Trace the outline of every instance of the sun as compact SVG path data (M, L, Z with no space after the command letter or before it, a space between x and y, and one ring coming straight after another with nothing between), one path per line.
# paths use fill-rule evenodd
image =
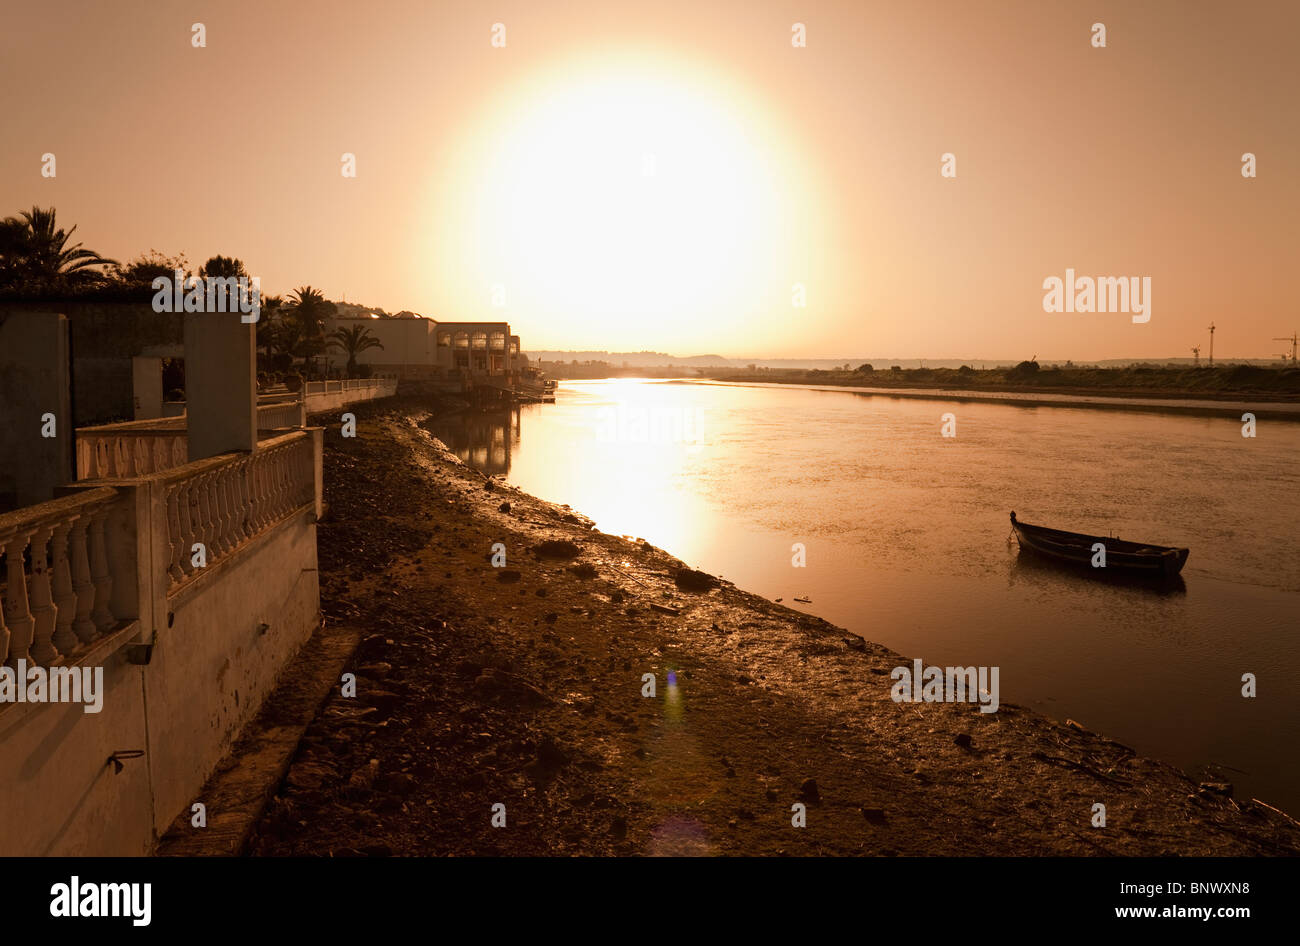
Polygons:
M447 223L454 226L458 261L452 274L476 300L488 300L494 288L506 301L507 317L527 319L531 344L544 348L548 336L601 339L600 348L638 344L643 338L676 339L697 348L753 326L756 314L789 305L790 284L801 277L789 248L805 228L810 199L804 192L807 179L772 121L734 86L717 77L652 64L603 61L559 70L512 90L466 142L454 173L465 175Z

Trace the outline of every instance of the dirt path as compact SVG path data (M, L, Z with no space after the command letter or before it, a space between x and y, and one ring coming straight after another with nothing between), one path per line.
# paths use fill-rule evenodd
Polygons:
M683 564L656 548L595 531L581 516L482 478L417 426L419 408L410 404L362 412L356 440L327 433L326 498L331 510L318 530L325 618L369 630L351 669L359 676L355 699L334 694L309 728L282 788L255 831L253 853L343 855L673 854L1300 854L1300 826L1266 808L1204 790L1179 772L1093 733L1055 723L1003 700L998 713L980 713L974 704L896 704L889 698L890 670L911 660L724 583L709 590L685 591L673 579ZM1091 827L1094 803L1106 805L1107 827ZM494 543L505 545L506 567L491 565ZM806 808L806 828L791 825L796 802ZM493 805L505 805L505 827L492 827ZM655 697L642 696L644 674L654 674Z

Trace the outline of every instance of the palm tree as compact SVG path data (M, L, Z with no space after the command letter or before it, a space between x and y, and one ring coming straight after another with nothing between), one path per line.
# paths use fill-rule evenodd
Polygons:
M305 363L322 354L331 346L325 332L325 320L336 311L334 304L325 299L321 292L309 286L303 286L292 291L290 301L282 310L284 314L283 325L285 348L295 357L302 358Z
M280 317L283 311L283 298L278 295L262 297L260 317L255 327L257 348L264 350L269 359L273 360L277 354L288 353L284 343L283 321Z
M340 328L331 333L329 337L342 350L348 355L346 369L349 376L355 373L357 365L357 355L374 348L383 349L383 344L363 325L356 325L349 328Z
M57 227L55 208L47 210L34 206L31 210L21 212L18 218L8 216L0 226L0 274L7 285L30 283L50 285L84 284L102 279L104 274L92 268L116 264L115 260L105 258L81 245L69 243L77 226L67 231Z

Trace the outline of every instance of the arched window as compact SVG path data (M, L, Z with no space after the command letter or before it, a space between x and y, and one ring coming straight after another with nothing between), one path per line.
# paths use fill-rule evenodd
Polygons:
M505 333L500 331L491 333L490 340L490 346L493 350L502 351L505 349Z
M467 349L469 346L469 338L468 333L461 331L456 333L454 339L456 348L463 349Z
M475 331L472 336L472 341L471 348L478 350L485 350L487 347L487 333L483 331Z
M437 338L437 343L438 347L451 347L451 334L448 332L439 332Z

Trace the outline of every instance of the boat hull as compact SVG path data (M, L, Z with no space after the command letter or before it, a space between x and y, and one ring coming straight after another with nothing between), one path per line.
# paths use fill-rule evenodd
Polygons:
M1012 512L1011 524L1021 548L1061 563L1088 568L1100 574L1111 573L1165 579L1179 575L1189 555L1189 549L1130 542L1113 537L1097 536L1068 532L1020 522ZM1105 569L1092 565L1098 543L1105 548Z

